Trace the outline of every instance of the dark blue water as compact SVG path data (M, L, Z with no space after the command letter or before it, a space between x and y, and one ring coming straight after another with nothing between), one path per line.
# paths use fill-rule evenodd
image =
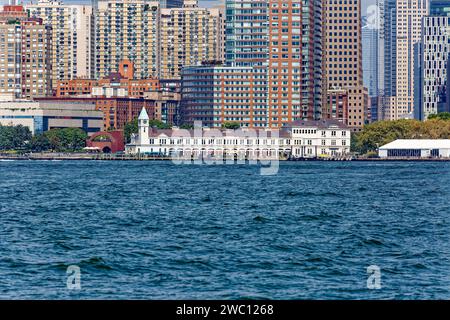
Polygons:
M0 298L31 299L260 299L413 299L450 298L450 163L414 163L396 162L376 163L302 162L282 164L278 174L273 176L261 176L257 166L232 165L212 166L187 165L178 166L168 162L89 162L16 161L0 163ZM69 265L78 265L81 271L81 290L68 290L66 270ZM381 289L367 289L367 268L370 264L379 266L381 273Z

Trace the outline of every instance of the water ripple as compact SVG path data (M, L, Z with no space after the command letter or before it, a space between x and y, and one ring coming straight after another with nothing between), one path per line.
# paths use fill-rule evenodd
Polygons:
M260 176L258 166L177 166L167 162L1 161L0 169L0 298L33 299L350 299L448 299L450 292L450 225L448 205L450 197L450 163L364 162L310 162L282 163L276 176ZM66 288L67 268L75 264L81 268L82 289L76 293ZM372 264L381 268L382 290L367 290L367 268Z

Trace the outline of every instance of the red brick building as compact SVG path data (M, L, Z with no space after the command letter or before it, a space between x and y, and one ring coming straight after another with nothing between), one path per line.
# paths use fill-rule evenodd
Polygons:
M323 119L334 119L338 120L347 125L348 123L348 118L349 100L348 102L349 95L347 90L328 90L326 97L327 100L325 105L325 109L323 113Z
M88 96L84 97L57 97L37 98L34 100L41 101L51 100L54 101L65 101L89 103L95 104L96 109L103 112L104 131L115 129L119 130L124 128L125 124L138 117L139 114L143 107L145 107L151 120L159 120L165 123L172 125L177 123L178 105L179 100L165 100L161 101L157 99L141 98L115 97L105 98L107 97L97 97Z
M27 12L25 11L23 6L21 5L4 5L2 11L0 11L0 21L6 21L10 19L26 19L28 16Z
M160 89L160 81L157 79L133 79L134 71L134 66L132 62L124 59L119 66L119 72L115 73L111 73L108 77L99 80L89 79L78 79L59 81L58 82L55 94L56 97L76 96L83 95L91 95L94 87L109 88L117 88L126 89L127 94L125 96L133 98L140 98L144 97L144 93L150 91L156 91Z
M96 133L89 138L86 142L87 148L98 148L99 151L105 153L114 153L125 150L124 136L122 131L112 131L110 132L100 132Z

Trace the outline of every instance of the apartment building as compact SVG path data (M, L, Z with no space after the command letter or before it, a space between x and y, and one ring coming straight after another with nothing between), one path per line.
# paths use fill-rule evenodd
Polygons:
M180 79L183 66L189 66L198 65L205 62L218 61L223 62L224 57L223 50L223 13L218 9L214 9L198 8L196 0L194 1L184 1L184 8L161 9L160 23L159 27L160 33L160 68L159 77L166 79Z
M40 0L36 3L27 4L26 9L31 17L41 18L44 24L52 28L52 38L53 44L51 52L52 74L52 81L53 88L56 88L58 80L68 80L80 78L92 78L94 69L93 32L92 21L93 23L92 8L90 5L73 5L65 4L60 0Z
M244 127L267 127L267 92L266 75L264 69L247 67L212 65L205 66L194 66L184 68L182 74L181 102L180 109L182 123L192 124L196 121L201 121L203 126L220 128L225 122L237 122Z
M18 98L28 98L51 95L52 91L51 74L52 70L51 55L52 45L51 34L52 32L51 27L44 25L40 19L19 17L21 18L9 18L0 22L0 93L9 95L13 95Z
M325 67L327 91L332 90L326 94L333 94L333 90L347 90L348 100L348 115L347 124L355 131L361 130L363 126L368 120L368 113L369 105L367 88L365 88L363 84L362 53L362 41L361 26L362 22L361 13L361 0L326 0L325 37L326 48L325 53ZM328 119L331 115L324 115Z
M385 16L388 23L385 23L385 29L387 36L385 44L386 49L385 60L391 60L385 64L389 67L385 75L386 94L384 116L388 120L394 120L406 118L412 118L414 113L414 76L415 46L421 41L422 35L422 19L429 14L429 0L385 0L385 6L387 10Z
M135 75L137 79L157 78L159 75L159 27L160 5L158 1L138 0L99 0L94 5L94 28L96 45L95 50L95 67L94 78L104 78L119 68L120 61L127 59L133 62L135 67Z
M414 98L414 110L415 118L421 120L426 120L429 115L438 113L441 111L447 111L449 101L448 97L450 93L448 80L450 76L448 73L449 68L450 44L450 1L440 1L431 1L430 8L430 15L423 18L422 23L422 38L420 43L416 44L415 59Z

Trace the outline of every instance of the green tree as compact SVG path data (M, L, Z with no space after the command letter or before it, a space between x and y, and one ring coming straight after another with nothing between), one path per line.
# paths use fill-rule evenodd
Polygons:
M178 128L182 129L191 130L189 129L194 129L194 126L191 124L184 124L182 125Z
M150 120L149 123L150 127L160 129L171 129L171 125L165 123L159 120L153 119L155 120Z
M362 154L367 154L372 152L376 152L379 147L398 139L450 139L450 121L445 120L438 118L433 118L427 121L423 122L415 120L380 121L365 126L361 132L353 134L352 138L351 149L353 151Z
M61 129L53 129L48 131L44 133L45 139L47 139L50 145L50 149L59 152L69 152L78 151L82 149L86 146L86 140L88 137L86 133L82 129L78 128L65 128Z
M131 136L133 133L136 134L138 133L138 119L136 118L130 122L126 123L124 127L124 135L125 141L126 143L130 143L131 139Z
M138 133L138 119L136 118L131 121L125 124L124 129L124 135L126 143L130 143L131 141L131 136L133 133L136 134ZM164 129L170 129L173 127L172 126L163 122L159 120L153 119L154 120L149 120L149 125L151 128Z
M35 152L39 152L46 151L52 149L52 146L50 141L46 135L44 134L38 134L33 137L30 142L29 149Z
M450 112L441 112L443 113L433 114L429 115L428 118L430 120L436 119L443 120L450 120Z
M228 129L232 129L235 130L240 128L240 124L239 122L231 121L229 122L224 122L222 126L222 128Z
M32 136L31 132L28 127L25 127L21 125L15 126L4 126L0 125L0 150L15 150L24 149L29 141L31 140Z

